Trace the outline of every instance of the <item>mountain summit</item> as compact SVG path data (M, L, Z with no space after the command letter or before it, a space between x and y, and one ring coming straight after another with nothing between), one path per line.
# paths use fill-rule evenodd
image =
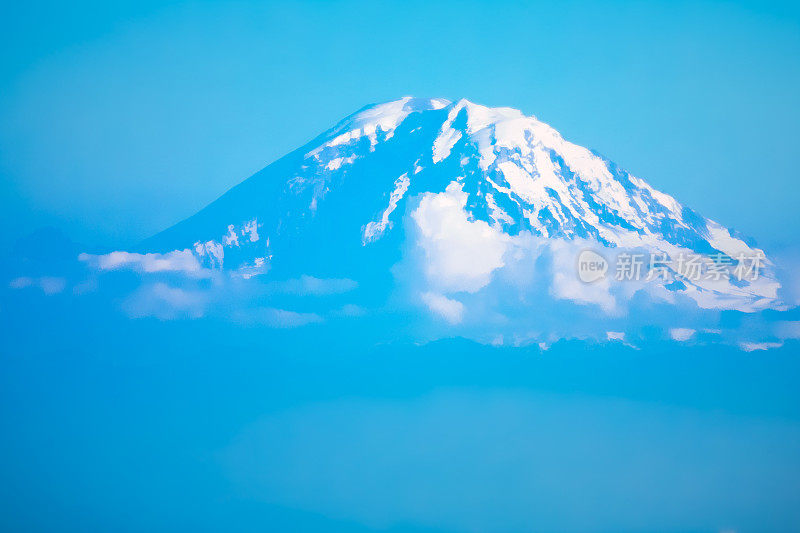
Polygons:
M355 271L387 267L400 260L404 250L419 249L430 263L448 242L446 263L454 280L466 264L483 264L488 273L475 283L447 284L447 273L437 272L444 290L474 292L491 280L493 271L508 263L509 245L526 238L538 246L549 243L576 244L601 250L643 250L673 259L694 253L710 264L715 258L762 257L764 253L721 225L698 214L593 151L567 141L552 127L515 109L486 107L468 101L404 97L396 101L368 106L346 118L304 146L266 167L228 192L195 215L143 243L144 251L160 252L189 248L205 265L254 275L271 269L284 272L316 272L346 276ZM771 263L765 257L763 274L759 280L692 280L673 268L671 280L659 282L669 293L690 297L701 307L755 310L778 305L777 292L780 286L771 274ZM575 275L562 269L553 276Z

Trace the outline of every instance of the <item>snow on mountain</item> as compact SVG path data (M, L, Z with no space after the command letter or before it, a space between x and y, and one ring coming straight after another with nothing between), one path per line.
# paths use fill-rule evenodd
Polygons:
M511 108L491 108L469 102L407 97L361 109L301 148L265 168L192 217L143 243L142 250L152 252L190 249L204 265L254 275L274 268L314 270L363 266L375 249L389 262L397 261L405 238L416 238L431 262L448 246L438 277L459 276L459 271L483 264L478 283L451 286L449 290L473 292L488 284L494 271L507 263L506 256L525 238L537 243L574 243L614 251L639 249L666 254L672 261L686 254L701 254L702 264L710 265L723 256L736 263L736 257L763 257L763 253L723 226L696 213L600 155L566 140L551 126ZM688 279L672 268L673 281L660 283L666 298L679 294L693 299L700 307L751 310L781 306L770 260L765 258L761 276L754 280ZM444 294L432 293L426 297L440 307L446 304ZM574 276L574 271L555 274Z

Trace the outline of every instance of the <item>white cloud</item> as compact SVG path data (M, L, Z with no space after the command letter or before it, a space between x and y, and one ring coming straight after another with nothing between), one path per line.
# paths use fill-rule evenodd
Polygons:
M170 272L196 273L201 271L202 267L194 254L188 250L176 250L165 254L153 253L141 254L122 251L116 251L102 255L95 255L83 253L78 256L80 260L99 270L114 270L126 268L145 273Z
M775 327L775 335L782 339L800 339L800 321L784 321L776 323Z
M600 306L608 315L617 312L617 303L610 291L610 282L608 278L601 279L592 283L584 283L579 279L576 259L581 250L582 245L577 242L568 242L563 240L551 239L545 244L552 255L552 279L551 294L557 298L569 300L582 304L592 304Z
M198 318L204 315L208 297L206 293L196 290L189 290L168 285L162 282L148 283L136 290L123 304L123 309L131 316L135 318L148 317L154 317L164 320L169 320L179 318Z
M562 338L607 339L637 344L637 330L644 324L661 327L675 341L688 342L697 338L697 330L719 327L718 307L705 312L698 303L699 290L673 291L643 274L638 280L617 281L613 269L600 279L587 283L580 281L577 264L581 251L599 246L594 240L543 238L524 231L512 236L483 222L472 220L466 209L467 195L458 183L452 182L443 194L425 193L408 219L411 241L407 256L394 272L409 299L423 302L431 312L445 319L439 325L442 329L431 336L457 334L483 342L501 342L505 344L532 344L543 341L552 342ZM742 337L759 340L794 338L800 336L800 326L787 322L764 338L725 330L718 342L737 346ZM641 252L638 248L617 247L603 250L613 265L618 254ZM690 320L684 327L672 327L676 314ZM608 337L608 332L628 331L628 336L619 339Z
M450 292L462 291L475 292L484 287L490 282L492 273L504 265L503 257L507 249L510 237L483 221L470 221L465 210L467 196L458 182L451 182L444 193L425 193L418 206L411 215L418 231L418 245L423 249L425 256L425 273L429 281L441 291Z
M290 328L324 321L320 314L312 312L298 312L264 305L264 298L269 295L308 296L326 296L347 293L359 287L357 281L345 278L322 279L307 275L285 280L257 280L241 275L242 269L227 272L204 267L193 252L187 249L162 254L154 253L143 254L121 251L117 251L102 255L81 254L78 259L101 275L94 282L102 281L102 273L124 269L139 273L140 286L123 298L122 310L131 317L154 317L164 320L213 316L246 324L256 324L280 328ZM363 314L363 309L351 304L333 312L334 315L355 317ZM249 224L242 232L242 236L249 236L251 241L258 240L257 225ZM27 286L35 281L27 277L12 282L12 286Z
M281 309L261 307L263 308L245 309L236 312L234 317L235 321L245 324L254 324L277 328L293 328L315 323L319 323L323 322L323 318L319 315L315 313L304 313Z
M412 238L412 247L404 267L396 270L398 277L407 281L411 298L427 295L422 299L429 309L446 320L451 325L461 324L468 309L483 317L481 330L501 327L484 333L490 340L505 332L509 334L508 339L517 339L519 331L509 329L512 323L519 327L541 329L543 303L556 298L589 307L599 307L604 317L621 316L625 310L619 304L611 288L626 294L641 289L642 285L621 287L614 287L608 278L589 284L581 282L577 275L576 257L589 244L586 240L545 239L524 231L513 237L483 221L473 219L466 209L468 197L460 183L452 181L443 193L424 193L409 218L409 234ZM510 315L506 311L509 307L518 310ZM595 327L598 334L605 335L605 330ZM528 342L536 341L534 334Z
M274 281L268 286L278 292L290 294L303 295L312 295L319 296L345 293L354 290L359 285L356 281L345 278L340 279L332 278L326 279L303 275L298 278L281 281Z
M217 284L209 288L176 287L163 282L146 283L125 300L122 307L128 315L134 318L153 317L163 320L190 319L205 317L221 317L245 325L256 325L274 328L292 328L325 321L319 314L311 312L299 312L278 308L259 306L253 307L246 287L228 283L218 280ZM224 314L220 315L218 308L225 308Z
M770 349L779 348L784 344L781 342L742 342L738 345L741 349L747 352L760 351L765 351Z
M31 286L34 282L33 278L27 277L17 277L9 282L9 287L13 289L22 289Z
M464 311L464 305L460 302L439 294L427 292L420 295L421 299L430 310L444 319L451 324L456 324L462 321Z
M695 335L696 331L695 329L685 328L672 328L668 331L670 336L674 341L684 342L689 340Z
M606 334L608 340L613 340L624 341L625 339L625 332L608 331Z
M138 273L140 277L140 285L122 299L122 310L132 318L154 317L164 320L211 317L242 323L278 328L291 328L325 321L323 316L315 312L299 312L265 305L265 299L272 295L301 296L323 296L343 294L358 288L358 283L350 278L326 279L305 275L293 279L272 281L242 277L239 271L226 272L203 267L191 250L178 250L165 254L142 254L119 251L103 255L81 254L80 260L100 274L94 282L102 286L104 272L126 269ZM364 311L356 305L350 305L332 313L338 316L359 316ZM30 280L19 280L16 285L30 284Z
M44 294L48 296L61 293L67 285L66 279L61 277L47 276L41 277L19 277L12 279L9 283L9 287L16 290L32 287L40 289Z

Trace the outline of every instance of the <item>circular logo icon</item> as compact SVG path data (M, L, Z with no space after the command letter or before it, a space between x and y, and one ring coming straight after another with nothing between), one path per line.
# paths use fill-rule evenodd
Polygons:
M579 254L578 261L578 275L580 280L586 283L591 283L604 278L608 268L608 262L602 255L592 250L584 250Z

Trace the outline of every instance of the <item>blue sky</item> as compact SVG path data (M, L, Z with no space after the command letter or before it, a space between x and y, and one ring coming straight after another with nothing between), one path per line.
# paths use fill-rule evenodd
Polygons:
M546 350L489 346L444 336L413 308L372 288L405 274L367 264L360 279L315 279L294 271L291 279L244 280L176 270L97 269L75 252L101 247L125 248L194 213L229 188L366 104L412 94L515 107L550 123L568 139L596 150L685 204L776 249L800 245L796 154L800 141L800 7L782 3L392 2L221 3L85 2L8 4L0 17L0 448L0 529L12 531L342 531L346 532L547 531L790 531L800 529L800 361L797 337L800 311L721 312L715 325L678 306L668 308L669 325L698 327L696 338L717 338L722 330L756 336L774 324L782 347L752 353L714 342L676 345L644 311L619 318L641 331L642 350L620 342L557 341ZM525 325L603 323L593 308L546 307L533 291L520 307L502 310ZM44 225L56 226L83 245L73 247L47 235L20 248L17 263L3 258L13 241ZM336 244L317 237L307 256L322 257ZM348 258L313 268L353 268ZM507 289L519 298L525 286L515 282Z
M519 3L499 2L379 3L360 2L155 4L151 2L82 3L67 6L44 3L8 6L0 26L0 227L0 246L41 225L53 224L87 245L126 247L188 216L255 171L304 142L363 105L407 95L465 97L480 103L516 107L553 125L568 139L596 150L705 215L740 230L767 247L797 243L796 205L800 204L795 157L800 119L800 11L789 4L736 3Z

